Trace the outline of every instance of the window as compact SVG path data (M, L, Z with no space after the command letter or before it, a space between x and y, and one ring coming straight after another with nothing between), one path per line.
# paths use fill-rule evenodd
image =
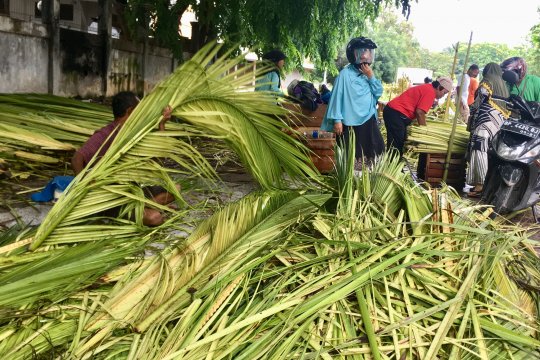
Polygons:
M60 20L73 21L74 13L74 6L71 4L60 4L60 10L59 17L60 15Z
M74 6L71 4L60 4L59 14L60 20L73 21L74 13ZM35 19L36 18L41 18L42 16L42 1L35 1L34 12ZM3 1L9 1L7 0L0 0L0 4Z
M34 17L37 18L41 18L42 16L41 9L43 4L38 1L35 2L34 11Z
M0 0L0 14L9 14L9 0Z

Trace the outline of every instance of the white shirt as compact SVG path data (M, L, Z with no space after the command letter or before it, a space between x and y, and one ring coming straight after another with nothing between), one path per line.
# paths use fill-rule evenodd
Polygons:
M466 72L463 77L463 87L461 90L461 103L463 104L467 104L468 102L468 90L470 83L470 77ZM456 86L462 87L461 81L461 77L459 77L458 80L458 85Z

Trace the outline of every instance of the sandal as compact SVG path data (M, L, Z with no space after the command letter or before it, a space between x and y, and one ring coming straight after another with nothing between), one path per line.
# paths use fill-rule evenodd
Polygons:
M482 194L482 192L480 191L470 191L469 193L468 191L467 197L474 198L480 198Z

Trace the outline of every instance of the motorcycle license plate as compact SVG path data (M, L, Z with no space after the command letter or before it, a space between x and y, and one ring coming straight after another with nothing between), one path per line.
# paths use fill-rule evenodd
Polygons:
M540 128L521 123L516 121L506 120L502 125L501 129L522 135L532 138L537 138L540 134Z

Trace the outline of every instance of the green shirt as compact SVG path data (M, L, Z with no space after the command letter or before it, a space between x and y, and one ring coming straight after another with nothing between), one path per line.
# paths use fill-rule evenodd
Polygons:
M540 102L540 77L532 75L526 75L519 85L520 86L515 85L511 87L510 92L511 94L518 95L522 96L526 101L533 101Z

